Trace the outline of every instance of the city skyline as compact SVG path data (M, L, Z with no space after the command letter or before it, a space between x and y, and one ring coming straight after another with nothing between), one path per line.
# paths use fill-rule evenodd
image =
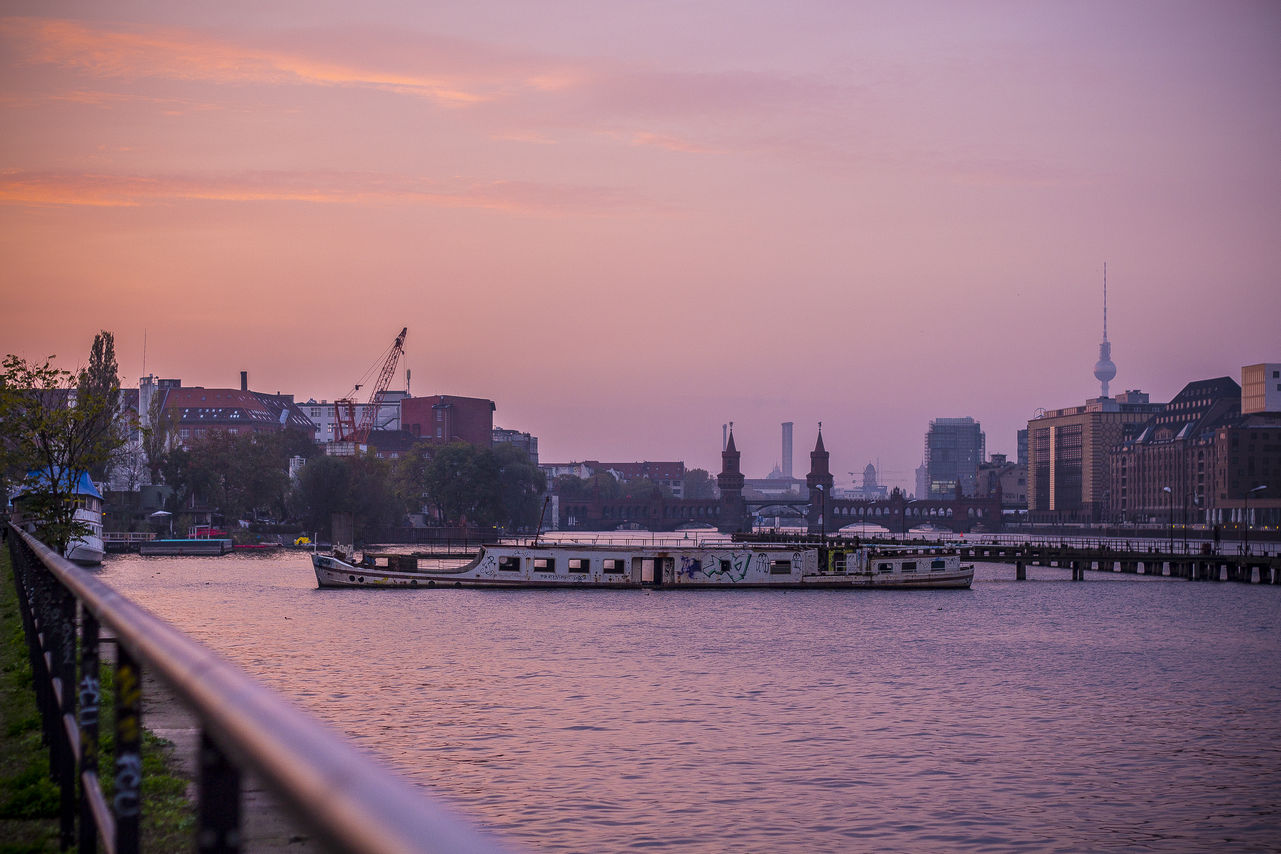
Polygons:
M1108 335L1117 369L1112 392L1140 388L1162 403L1190 383L1277 358L1281 120L1271 103L1281 84L1281 10L1269 3L803 4L781 11L768 4L443 4L233 4L194 9L147 2L46 4L15 2L0 23L0 108L8 131L0 142L0 242L6 263L0 351L80 365L96 330L114 332L122 377L133 386L144 370L191 385L235 388L244 369L254 390L331 400L343 395L405 325L410 330L394 389L412 369L414 391L495 399L495 424L536 434L543 459L675 459L717 472L722 424L732 421L746 473L764 475L779 461L779 423L795 422L794 467L802 473L820 421L838 479L879 458L885 483L910 489L930 419L971 416L983 426L989 451L1015 456L1015 434L1038 409L1074 406L1095 395L1104 262L1108 265Z

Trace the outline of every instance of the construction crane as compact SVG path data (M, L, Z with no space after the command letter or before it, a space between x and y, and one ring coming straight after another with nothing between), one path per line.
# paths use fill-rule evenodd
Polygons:
M402 329L382 361L381 369L367 403L357 419L357 404L353 397L362 385L357 384L349 396L335 401L335 442L352 442L358 445L365 444L372 429L386 391L401 355L408 327Z

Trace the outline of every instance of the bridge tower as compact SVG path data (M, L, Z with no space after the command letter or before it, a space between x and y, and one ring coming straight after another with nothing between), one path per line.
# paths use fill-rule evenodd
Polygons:
M740 455L736 448L733 435L733 426L732 421L729 426L728 438L722 453L722 469L717 478L717 485L721 492L719 530L728 533L736 533L748 530L748 516L743 496L745 477L741 472Z
M834 479L830 471L830 454L825 450L821 430L821 422L819 422L817 443L810 455L811 461L810 470L806 477L810 503L807 514L808 529L812 533L819 533L821 528L831 528L827 521L820 525L820 518L826 510L829 521L831 516L832 502L831 492L834 485ZM818 494L821 488L823 495Z

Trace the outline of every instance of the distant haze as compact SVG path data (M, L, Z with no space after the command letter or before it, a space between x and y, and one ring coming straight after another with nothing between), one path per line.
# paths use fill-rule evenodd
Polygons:
M838 484L878 460L886 482L910 488L930 418L971 416L983 423L989 452L1015 453L1015 433L1037 409L1070 406L1096 395L1103 262L1107 261L1116 392L1138 387L1165 402L1190 380L1239 374L1242 364L1281 360L1281 5L1274 2L559 2L17 3L0 20L0 257L3 261L0 351L81 365L97 329L113 330L127 385L145 371L199 385L236 387L244 369L254 390L332 399L346 393L405 325L413 391L492 398L497 424L537 434L543 461L673 459L718 471L722 424L732 420L747 475L762 476L780 461L780 421L795 421L795 471L803 476L820 419Z

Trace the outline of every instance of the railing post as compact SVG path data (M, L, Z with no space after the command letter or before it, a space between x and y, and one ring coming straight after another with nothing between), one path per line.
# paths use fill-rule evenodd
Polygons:
M138 854L141 805L142 764L141 759L141 672L138 664L124 645L120 644L117 648L115 719L114 795L113 808L116 824L116 854Z
M100 673L99 622L87 608L82 610L81 647L81 674L79 689L80 770L81 776L79 812L80 816L79 839L79 854L96 854L98 832L85 782L85 775L97 780L99 764L99 720L101 696Z
M241 849L241 774L239 769L231 763L218 745L202 730L199 752L199 779L197 829L197 849L200 854L237 854Z
M73 748L70 725L75 720L76 706L75 616L77 604L75 598L61 583L50 577L53 599L51 611L53 620L50 650L53 659L51 670L58 683L54 707L54 729L51 734L56 765L54 771L60 791L60 842L63 850L71 849L75 841L76 793L76 771L77 757Z

